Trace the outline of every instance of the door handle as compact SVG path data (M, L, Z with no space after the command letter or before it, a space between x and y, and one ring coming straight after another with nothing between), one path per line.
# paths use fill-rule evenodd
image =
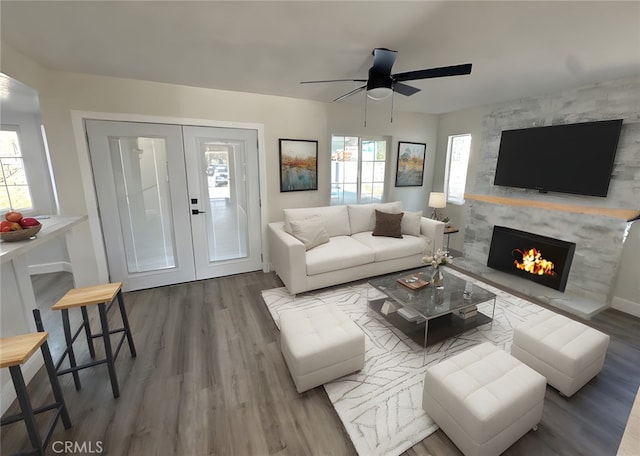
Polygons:
M204 214L206 212L202 211L201 211L197 209L192 209L192 215Z

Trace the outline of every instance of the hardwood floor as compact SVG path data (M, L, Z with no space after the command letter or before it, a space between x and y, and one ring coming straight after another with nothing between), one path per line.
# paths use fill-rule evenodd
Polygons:
M81 371L82 389L76 392L70 375L60 377L73 424L69 431L58 425L49 445L49 454L54 454L50 444L56 441L85 442L85 450L100 443L107 455L356 455L355 450L323 388L319 387L300 395L296 391L280 351L278 331L262 301L260 290L283 286L275 275L258 272L127 293L125 299L139 357L132 359L125 344L117 361L121 397L113 400L105 366L99 366ZM508 450L505 455L615 455L640 381L640 320L614 310L606 310L589 323L612 336L604 370L572 398L564 399L551 387L547 387L543 419L537 432L530 432ZM461 454L441 430L406 451L407 456L446 455ZM59 278L43 276L34 281L40 306L46 309L71 286ZM2 427L0 432L1 454L10 454L29 447L22 422ZM28 387L34 403L43 404L50 395L46 374L41 370ZM51 339L61 339L59 316L43 311L45 328L51 331ZM78 344L80 361L88 359L88 353L82 342ZM113 326L119 325L117 312L112 312ZM95 327L98 330L97 312L91 312ZM60 345L52 344L52 351L59 352ZM100 357L102 344L97 343L96 348ZM15 403L8 413L17 411Z

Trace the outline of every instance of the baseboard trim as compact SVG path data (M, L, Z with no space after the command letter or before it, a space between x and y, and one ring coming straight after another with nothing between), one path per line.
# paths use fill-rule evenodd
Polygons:
M72 267L70 262L64 261L60 261L56 262L47 263L32 265L28 266L28 270L30 275L43 274L57 272L66 272L73 273Z
M622 298L614 296L612 299L612 308L613 308L622 312L633 315L633 316L640 317L640 303L635 302Z

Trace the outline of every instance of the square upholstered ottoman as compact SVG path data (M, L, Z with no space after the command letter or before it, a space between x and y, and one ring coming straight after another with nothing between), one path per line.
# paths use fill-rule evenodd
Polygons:
M426 412L466 456L494 456L500 454L538 424L542 416L546 382L544 377L504 351L489 343L483 343L445 360L427 370L424 384L423 407Z
M324 306L303 310L289 310L280 314L281 349L298 392L302 392L364 368L365 339L364 333L351 319L334 304L328 304Z
M513 342L511 348L511 354L545 376L548 383L566 396L571 396L583 386L592 378L599 373L603 366L610 338L608 335L569 318L552 312L546 312L521 323L515 327Z

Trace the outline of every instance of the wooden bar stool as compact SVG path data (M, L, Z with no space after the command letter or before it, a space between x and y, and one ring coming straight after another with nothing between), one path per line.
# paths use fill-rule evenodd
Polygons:
M3 417L0 424L4 426L21 420L25 422L29 438L33 448L31 452L43 456L49 440L55 428L58 418L61 417L65 429L69 429L72 425L59 383L47 341L48 332L39 332L3 338L0 338L0 367L9 369L21 410L19 414ZM21 367L35 352L40 347L53 392L55 402L38 408L33 409L22 373ZM43 438L35 421L35 415L52 409L56 409Z
M132 358L137 356L127 316L121 289L122 282L111 283L69 290L57 303L52 306L52 310L60 310L61 314L66 343L66 348L55 367L58 375L72 373L76 389L80 390L81 386L78 371L90 367L106 363L108 368L114 398L119 398L119 389L117 376L115 368L115 361L126 338ZM77 365L73 348L74 343L84 328L90 356L94 361L80 365ZM97 304L99 313L102 332L98 334L92 334L88 317L87 306ZM110 329L107 316L108 312L117 300L123 324L123 327L116 329ZM83 322L73 335L69 319L69 310L80 306ZM95 360L94 338L102 338L104 342L105 358ZM114 352L111 342L111 334L122 333ZM38 310L33 310L38 329L42 329L42 323ZM68 355L70 367L65 369L59 369L65 359Z

